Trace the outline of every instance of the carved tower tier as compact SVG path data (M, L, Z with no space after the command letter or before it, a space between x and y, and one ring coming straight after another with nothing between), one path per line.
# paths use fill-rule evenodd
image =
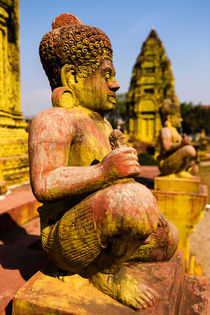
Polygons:
M8 185L18 184L28 180L28 147L27 143L28 135L26 131L27 124L24 119L21 112L20 97L20 75L19 32L19 0L0 0L0 179L2 184L3 180Z
M174 78L172 73L170 60L168 59L162 42L153 28L144 43L143 43L141 51L134 66L128 95L128 104L127 102L129 117L129 135L138 140L154 143L158 136L161 127L161 123L159 113L159 108L165 98L169 98L173 103L178 103L178 99L175 92L174 85Z

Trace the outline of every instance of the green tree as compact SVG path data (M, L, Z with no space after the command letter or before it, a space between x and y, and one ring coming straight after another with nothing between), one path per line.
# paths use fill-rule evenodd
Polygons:
M189 103L181 103L180 105L181 109L181 113L183 121L182 124L183 132L187 134L194 134L200 132L203 128L208 136L209 134L210 136L210 106L202 106L201 104L195 105L191 102Z

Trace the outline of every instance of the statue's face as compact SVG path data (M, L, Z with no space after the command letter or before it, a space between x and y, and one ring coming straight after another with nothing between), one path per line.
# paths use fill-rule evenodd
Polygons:
M182 119L181 116L180 111L178 111L174 113L169 115L170 117L170 121L172 126L176 128L180 128L181 126Z
M85 107L93 110L100 113L105 113L115 108L116 100L116 96L115 92L119 89L120 86L118 82L115 78L115 70L113 65L111 61L107 59L104 59L98 69L93 73L89 75L85 78L79 78L77 86L75 92L80 104Z

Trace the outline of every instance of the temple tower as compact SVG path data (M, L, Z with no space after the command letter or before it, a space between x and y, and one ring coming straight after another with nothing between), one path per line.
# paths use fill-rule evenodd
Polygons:
M28 135L26 128L27 124L24 119L21 112L20 97L20 59L19 48L20 44L19 39L19 0L0 0L0 181L6 181L7 185L19 184L28 180L28 147L27 143Z
M174 78L172 73L170 60L168 59L162 42L153 28L142 46L141 51L134 66L129 90L127 103L129 118L129 135L133 138L145 142L155 143L161 128L161 123L159 113L159 107L165 98L170 98L172 102L179 103L174 88Z

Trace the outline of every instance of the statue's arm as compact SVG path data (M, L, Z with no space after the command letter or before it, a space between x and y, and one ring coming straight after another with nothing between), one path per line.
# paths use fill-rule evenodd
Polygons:
M122 148L112 151L105 157L101 163L92 166L72 167L68 165L69 150L71 150L71 143L74 136L74 128L65 116L53 115L50 118L49 115L44 112L34 119L31 125L30 132L29 149L31 182L34 193L37 199L42 202L48 202L93 191L100 188L106 183L111 182L119 178L138 175L140 171L140 167L137 162L137 158L135 154L135 150L130 148Z
M182 143L180 142L173 142L172 140L172 136L170 128L166 127L164 128L162 128L160 134L161 145L164 151L170 153L172 153L179 149L181 146L182 148Z

